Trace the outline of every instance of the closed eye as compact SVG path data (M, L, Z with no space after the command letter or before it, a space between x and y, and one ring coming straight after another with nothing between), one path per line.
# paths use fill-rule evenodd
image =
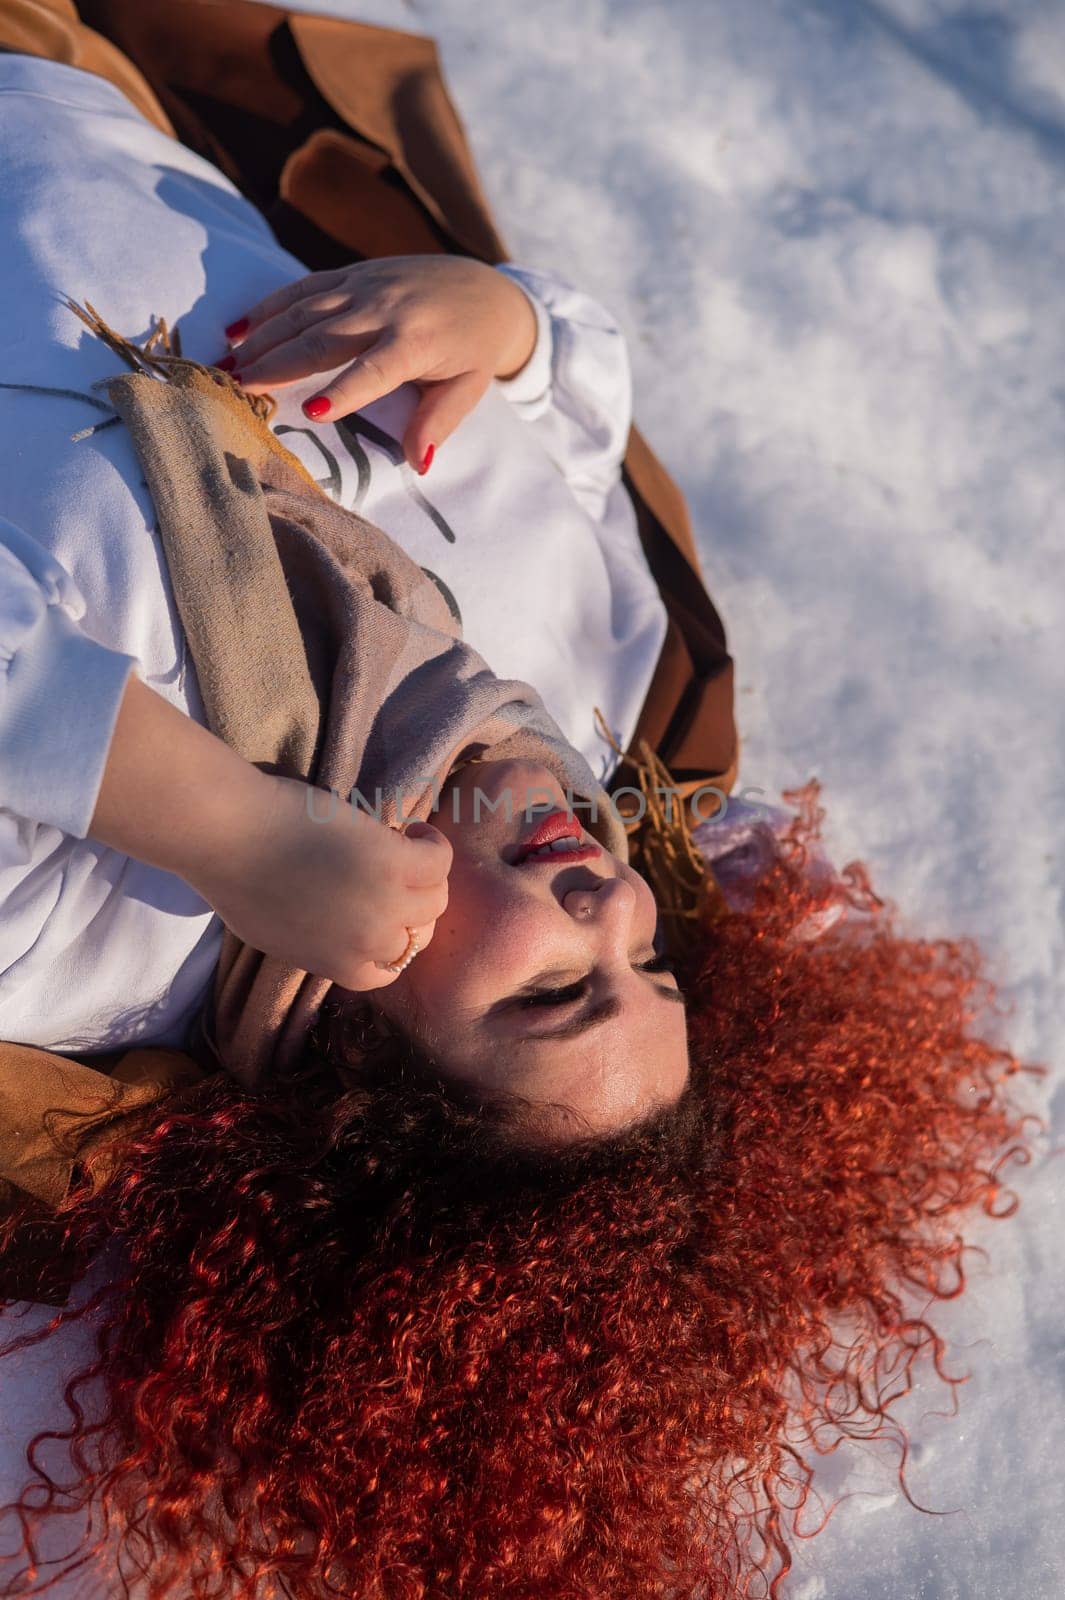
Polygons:
M534 991L517 997L512 1003L519 1009L559 1007L569 1003L577 1002L584 998L587 992L587 979L581 979L575 983L559 988Z
M514 997L507 1004L521 1010L536 1008L558 1008L578 1002L587 997L590 979L586 976L567 986L528 991ZM646 961L634 965L634 970L650 974L671 973L675 970L673 964L666 956L658 955Z

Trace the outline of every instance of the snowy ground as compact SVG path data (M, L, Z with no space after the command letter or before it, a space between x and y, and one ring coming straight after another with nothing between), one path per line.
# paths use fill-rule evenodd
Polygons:
M531 0L490 8L464 0L318 0L314 7L433 34L513 257L567 273L618 312L632 340L640 422L690 495L705 563L738 657L746 782L775 790L816 773L823 781L835 858L864 857L915 929L980 936L1015 1008L1008 1035L1018 1050L1063 1069L1065 825L1065 461L1065 3L1039 0ZM944 1390L927 1384L906 1411L916 1447L909 1483L917 1500L947 1515L923 1517L898 1495L892 1458L863 1451L834 1466L828 1487L860 1491L801 1552L788 1600L1058 1600L1065 1591L1065 1291L1061 1229L1065 1163L1049 1157L1022 1177L1023 1217L984 1230L991 1257L962 1302L939 1315L960 1368L971 1371L956 1420L943 1420ZM1053 1140L1065 1145L1065 1075L1058 1069L1044 1089Z

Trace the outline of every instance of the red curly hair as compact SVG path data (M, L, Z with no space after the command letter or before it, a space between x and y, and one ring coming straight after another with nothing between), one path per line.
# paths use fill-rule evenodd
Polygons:
M780 1593L797 1518L811 1490L806 1454L842 1436L899 1435L889 1411L922 1356L952 1385L924 1306L964 1287L962 1214L1011 1210L999 1173L1010 1155L1025 1159L1025 1119L1006 1094L1019 1063L972 1028L992 1000L973 946L901 937L859 869L829 885L806 870L816 823L808 801L749 905L711 926L688 979L692 1075L681 1101L624 1132L555 1151L520 1148L499 1108L473 1108L413 1061L361 1064L340 1096L320 1061L299 1082L253 1094L217 1077L184 1092L138 1130L116 1175L71 1200L65 1229L86 1259L108 1244L109 1282L16 1346L86 1317L96 1334L98 1357L67 1389L73 1470L64 1484L43 1467L13 1508L20 1549L2 1593L37 1593L53 1581L37 1568L41 1519L64 1511L98 1519L83 1546L152 1600L341 1595L348 1600L707 1600ZM845 902L849 914L813 937L829 909Z

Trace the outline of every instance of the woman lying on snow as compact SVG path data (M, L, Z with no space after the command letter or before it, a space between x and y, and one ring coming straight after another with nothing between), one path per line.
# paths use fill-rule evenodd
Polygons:
M71 1462L58 1476L50 1453L7 1520L5 1592L18 1592L57 1525L95 1552L101 1595L124 1573L144 1595L616 1598L730 1596L787 1567L787 1533L809 1480L798 1445L880 1430L919 1353L941 1348L906 1291L942 1298L961 1284L960 1211L996 1200L998 1160L1020 1128L1002 1090L1016 1063L969 1030L983 992L972 950L900 938L859 873L829 881L808 870L816 819L807 805L747 891L726 906L706 877L675 976L663 967L654 895L591 768L610 773L593 708L626 746L665 626L618 471L629 419L624 346L606 313L548 278L448 260L383 262L307 281L220 174L149 126L110 84L59 65L0 56L0 204L15 253L4 302L4 592L2 1035L54 1051L205 1042L228 1071L194 1075L110 1142L85 1145L61 1216L85 1279L67 1313L98 1336L98 1356L69 1389ZM134 350L65 300L72 293L127 336L163 314L181 333L186 361ZM306 801L355 787L384 797L383 819ZM207 370L236 321L229 373ZM548 851L555 828L578 844Z

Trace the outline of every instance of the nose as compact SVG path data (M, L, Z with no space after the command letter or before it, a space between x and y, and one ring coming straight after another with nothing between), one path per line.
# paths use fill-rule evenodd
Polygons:
M621 877L613 877L601 880L593 886L586 885L569 890L562 898L563 909L578 921L600 924L608 933L619 929L627 934L635 908L636 896L633 887Z

